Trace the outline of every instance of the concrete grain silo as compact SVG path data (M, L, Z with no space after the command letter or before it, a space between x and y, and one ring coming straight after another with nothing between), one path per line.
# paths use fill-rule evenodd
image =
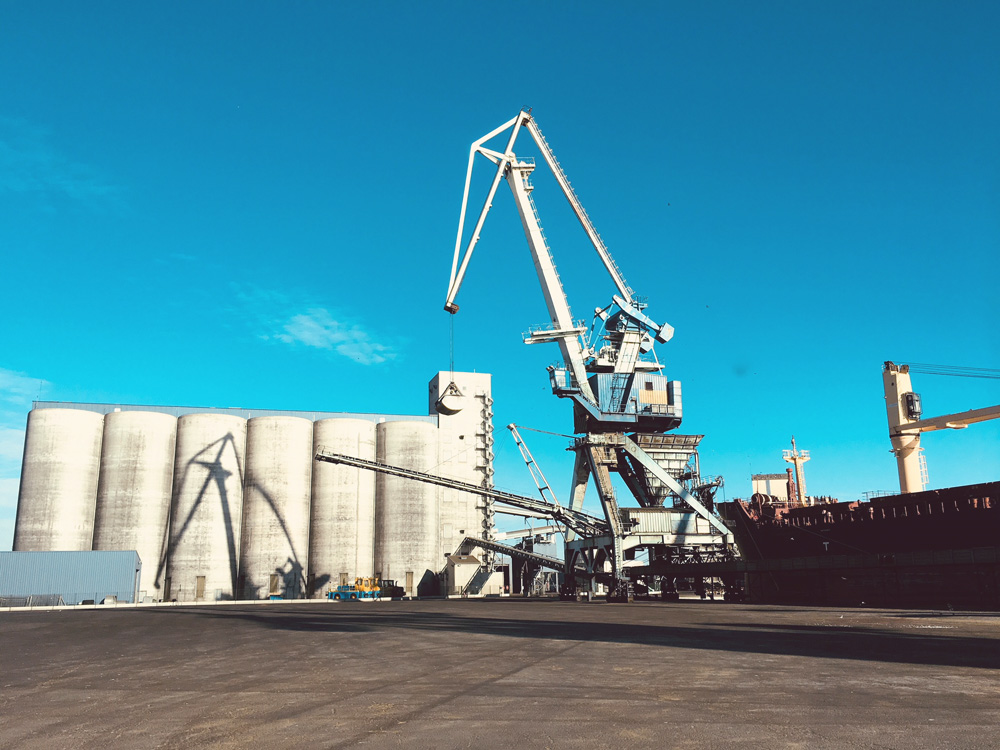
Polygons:
M308 557L311 483L313 456L313 423L308 419L286 416L260 416L247 422L246 465L240 561L240 598L261 599L273 594L287 598L301 598L305 595L306 569Z
M376 572L386 579L393 579L411 595L437 594L437 572L444 567L444 559L440 551L439 489L433 485L380 473L376 477L376 513L375 564ZM377 460L383 463L430 473L436 470L438 462L438 438L436 426L426 422L396 421L379 424L377 428Z
M171 506L171 516L165 597L185 601L233 599L236 594L241 533L246 425L245 418L231 415L196 413L178 418L176 451Z
M309 569L314 597L321 597L329 587L352 582L356 578L374 575L375 501L376 473L371 471L318 461L313 464L312 498L309 555ZM314 452L322 449L367 460L376 459L376 427L373 421L347 418L333 418L316 421L314 425Z
M176 417L163 413L135 411L111 412L105 416L100 478L98 487L93 546L94 550L134 550L138 552L142 567L139 588L140 596L162 598L166 558L177 424Z
M86 551L92 548L103 430L103 414L75 409L44 408L32 410L28 416L13 547L13 551Z
M491 375L484 373L449 372L439 372L429 383L429 411L439 413L439 467L436 473L478 486L491 485L493 476L493 443ZM488 538L492 532L494 523L492 504L475 494L443 488L441 492L441 554L453 554L466 536Z

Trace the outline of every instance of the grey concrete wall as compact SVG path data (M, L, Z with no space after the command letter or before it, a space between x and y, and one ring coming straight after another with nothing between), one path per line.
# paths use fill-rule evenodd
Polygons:
M240 597L246 599L267 598L272 592L288 598L304 597L308 555L311 480L313 459L313 422L302 418L278 416L252 418L247 424L246 468L240 561ZM273 575L277 584L273 592L270 584Z
M13 546L14 551L84 551L92 548L104 418L102 414L66 409L35 409L28 416Z
M105 416L101 458L100 480L98 485L93 550L136 550L142 562L140 595L161 599L165 570L176 439L177 418L167 414L144 412L112 412Z
M229 599L236 598L241 531L246 430L246 419L226 415L194 414L181 417L178 422L171 511L170 541L167 570L170 597L183 601ZM204 577L202 597L195 596L200 577Z
M396 580L398 585L407 587L407 573L412 574L412 584L407 594L429 594L438 592L436 574L443 568L445 560L440 550L440 490L436 486L380 473L376 479L376 510L375 569L382 577ZM380 462L429 473L436 470L438 462L437 430L430 424L418 422L393 422L379 425L377 429L377 457Z
M371 471L322 462L314 462L313 473L309 572L313 578L314 596L321 597L329 587L338 585L344 575L349 582L356 578L374 575L375 513L375 496L376 474ZM317 421L314 426L314 452L323 449L367 460L375 460L376 426L370 422L352 419L329 419Z

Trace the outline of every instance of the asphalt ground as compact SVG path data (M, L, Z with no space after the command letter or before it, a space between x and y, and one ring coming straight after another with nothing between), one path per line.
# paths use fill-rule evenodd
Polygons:
M701 602L614 604L511 599L250 605L0 613L0 748L310 748L314 747L527 748L1000 748L1000 615L992 614L759 606Z

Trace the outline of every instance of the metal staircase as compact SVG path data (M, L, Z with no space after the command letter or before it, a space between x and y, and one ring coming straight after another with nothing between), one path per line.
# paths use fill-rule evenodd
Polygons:
M462 596L476 596L481 594L483 589L489 580L493 573L491 566L485 564L480 566L477 571L463 588L461 592Z

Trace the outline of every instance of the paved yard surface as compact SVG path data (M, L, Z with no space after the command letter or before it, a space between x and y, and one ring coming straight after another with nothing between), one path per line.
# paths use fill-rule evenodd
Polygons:
M366 603L329 603L0 613L0 748L310 748L314 747L501 748L865 748L1000 748L1000 616L988 614L776 607L692 602L619 605L549 601L467 600Z

